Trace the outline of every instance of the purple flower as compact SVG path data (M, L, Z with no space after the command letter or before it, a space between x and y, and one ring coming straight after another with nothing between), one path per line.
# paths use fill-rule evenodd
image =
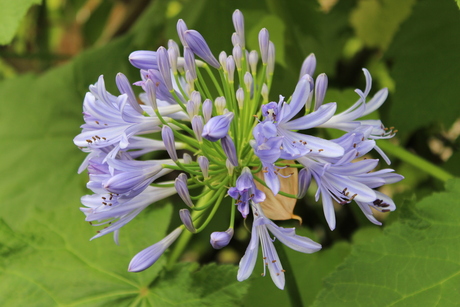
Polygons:
M149 186L140 194L132 198L128 198L111 193L87 195L82 197L81 201L85 208L79 208L86 216L85 220L90 222L107 220L98 224L91 224L94 226L109 225L97 233L91 240L115 231L115 242L118 242L118 232L121 227L125 225L133 219L148 206L153 203L175 194L176 192L173 187L153 187Z
M324 214L329 226L332 231L335 227L335 216L333 204L333 200L343 205L354 200L359 204L373 204L378 199L377 192L373 189L388 183L396 182L404 178L397 174L392 174L393 170L387 169L374 172L370 172L378 165L378 159L369 159L356 162L352 162L355 158L365 154L372 148L373 141L362 140L363 146L357 145L359 141L355 139L356 135L352 133L343 137L340 141L345 147L346 141L351 140L356 141L350 148L346 148L346 153L339 159L330 159L321 161L308 156L298 158L297 161L306 167L305 182L309 184L308 176L313 178L317 184L316 201L321 196ZM357 152L361 148L363 152ZM361 209L366 206L360 205Z
M285 283L284 272L275 248L273 244L273 239L269 236L268 230L281 242L290 248L303 253L312 253L321 249L321 245L306 237L303 237L295 234L295 228L286 229L278 226L265 216L259 204L255 203L253 209L254 219L252 229L251 240L244 255L239 264L239 268L237 278L240 281L246 280L251 274L254 268L257 258L259 241L262 249L262 256L264 263L264 271L263 276L265 276L265 266L268 267L272 280L278 288L283 289Z
M229 228L224 232L213 232L210 237L210 243L214 249L220 249L228 245L233 236L234 232L233 228Z
M184 32L184 38L188 46L192 51L210 65L216 68L220 68L220 64L214 56L211 51L208 45L202 35L198 32L194 30L188 30Z
M235 115L231 112L226 113L226 114L213 117L204 125L203 130L202 137L210 141L214 142L226 136L228 132L231 122L234 116Z
M322 124L332 117L336 109L336 104L334 103L323 105L315 111L309 114L293 120L290 120L302 109L310 95L310 76L306 75L300 79L292 96L292 101L288 104L284 101L284 97L280 96L280 100L278 104L272 102L263 106L262 110L265 117L263 124L263 134L267 139L276 136L283 136L283 142L280 158L291 160L313 152L325 157L337 157L343 155L344 151L342 147L330 141L320 138L292 131L293 130L301 130L313 128Z
M236 182L236 187L232 187L228 190L228 194L233 198L237 200L238 209L245 219L249 213L249 202L252 201L258 203L265 201L265 194L261 191L257 189L253 180L253 177L248 167L244 167L241 174L238 178Z
M166 237L157 243L143 250L134 256L131 261L128 268L128 272L139 272L144 270L148 268L155 263L171 244L175 242L175 241L183 231L182 227L178 227Z
M157 57L157 55L155 51L151 51L139 50L140 51L135 51L130 54L129 56L129 60L132 65L137 68L146 70L151 69L153 69L158 70Z

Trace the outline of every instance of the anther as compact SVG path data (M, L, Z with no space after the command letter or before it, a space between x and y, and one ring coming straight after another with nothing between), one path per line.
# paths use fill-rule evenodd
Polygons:
M319 149L318 152L320 152L324 151L324 149Z
M92 143L92 141L88 139L86 140L88 143Z

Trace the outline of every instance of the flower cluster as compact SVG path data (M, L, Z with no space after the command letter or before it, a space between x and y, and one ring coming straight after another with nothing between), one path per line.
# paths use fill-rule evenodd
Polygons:
M321 73L314 79L316 60L313 54L307 57L301 69L299 80L290 99L280 96L277 102L269 99L275 64L275 47L266 28L259 32L259 51L246 49L243 14L238 10L232 15L236 32L232 35L233 49L229 55L222 51L216 58L199 32L189 29L181 19L176 25L182 48L182 56L178 44L170 39L167 47L161 47L156 51L134 51L128 59L140 71L140 80L132 83L121 73L115 77L120 95L112 95L106 90L103 76L90 87L83 104L84 125L73 143L89 154L78 171L88 170L89 178L88 187L94 194L81 197L86 220L95 225L106 225L93 239L112 232L117 243L120 228L132 220L147 206L177 193L187 206L178 213L183 224L162 240L138 253L129 264L129 271L138 272L151 266L184 230L196 233L203 230L221 207L231 213L227 230L219 229L211 235L211 245L218 249L227 245L232 238L238 209L244 219L253 215L250 243L241 261L237 278L241 281L247 279L253 271L260 244L264 261L276 286L284 289L284 272L273 244L273 236L290 248L305 253L312 253L321 249L321 245L307 238L295 234L295 229L278 227L272 220L286 219L284 205L278 207L272 200L280 196L294 200L305 196L312 180L316 183L316 200L321 199L326 221L332 231L336 226L333 202L345 205L354 201L373 224L381 224L373 215L372 208L383 212L395 210L394 202L376 189L385 184L400 181L403 177L388 169L373 171L380 160L362 158L374 149L389 163L388 159L376 144L376 139L391 138L396 131L388 129L378 120L364 120L360 118L379 108L389 94L384 88L368 99L372 79L365 68L366 87L364 91L356 90L357 102L345 111L337 114L337 103L323 103L328 83L326 75ZM342 130L344 135L337 139L326 139L301 132L313 128L332 128ZM296 187L286 192L281 181L286 179ZM138 97L134 94L133 85L143 90ZM161 151L166 159L148 160L154 156L161 156ZM287 218L295 217L290 210ZM173 173L175 180L168 180Z

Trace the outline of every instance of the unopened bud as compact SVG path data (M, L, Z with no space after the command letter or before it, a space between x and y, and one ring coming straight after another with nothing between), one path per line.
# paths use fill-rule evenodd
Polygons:
M193 223L190 212L188 209L182 209L179 211L179 215L182 222L186 228L188 230L193 233L196 233L196 229Z
M228 245L233 236L234 232L233 228L230 228L224 232L213 232L210 237L210 242L213 248L216 249L220 249Z

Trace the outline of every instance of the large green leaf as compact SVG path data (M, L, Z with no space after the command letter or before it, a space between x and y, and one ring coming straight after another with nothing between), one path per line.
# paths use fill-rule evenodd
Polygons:
M414 205L400 208L401 212L400 220L385 229L382 236L378 236L372 241L355 246L349 258L327 279L325 287L313 306L450 306L457 305L460 300L460 294L458 287L460 280L460 180L456 179L448 182L446 186L446 192L436 193L426 198Z
M0 0L0 45L5 45L11 42L15 34L20 22L27 12L30 7L35 4L40 4L42 0L18 0L14 1L6 0Z
M165 206L138 217L121 231L120 246L115 245L110 235L106 237L90 242L89 238L95 234L95 229L83 221L83 216L75 206L61 205L50 211L34 210L23 230L14 232L5 223L1 223L0 245L4 251L0 269L0 304L4 306L42 306L65 305L96 306L118 302L139 300L149 288L150 284L164 264L164 257L150 270L137 274L127 272L127 265L131 257L140 250L160 240L164 235L168 226L171 207Z
M390 46L387 56L393 63L391 73L396 83L396 89L390 111L391 122L404 136L418 128L428 126L436 122L440 122L449 127L460 114L460 105L457 101L460 96L460 88L458 84L458 73L460 66L458 59L460 52L460 41L457 36L460 31L460 13L454 2L449 0L424 0L417 3L410 18L403 25Z

